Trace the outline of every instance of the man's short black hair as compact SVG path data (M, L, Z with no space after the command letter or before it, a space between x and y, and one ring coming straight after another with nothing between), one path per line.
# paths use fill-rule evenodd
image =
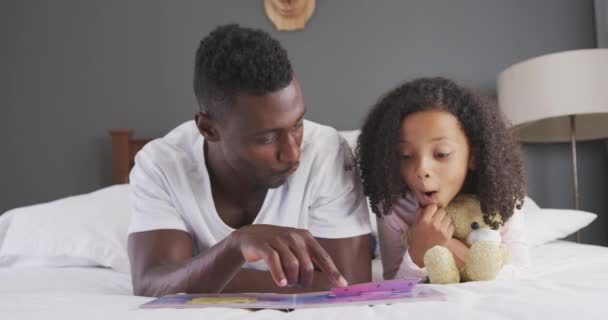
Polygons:
M241 27L235 23L218 27L202 40L196 54L194 77L194 89L201 111L211 115L218 111L238 93L245 93L261 95L276 91L285 87L290 83L293 77L292 67L286 51L277 40L271 38L269 34L262 30Z

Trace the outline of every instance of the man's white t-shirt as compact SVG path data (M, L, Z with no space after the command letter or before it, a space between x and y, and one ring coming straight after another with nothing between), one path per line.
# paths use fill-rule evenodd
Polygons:
M268 190L263 204L253 224L268 224L309 230L315 238L345 238L371 233L368 208L356 164L351 149L335 129L308 121L304 121L304 133L301 149L300 165L281 187ZM192 235L197 252L201 252L221 241L235 230L224 223L217 213L212 196L209 177L205 162L203 148L204 140L193 121L188 121L173 130L164 137L147 143L135 158L135 165L130 174L130 181L133 197L133 209L129 233L165 229L183 230ZM255 263L245 267L267 270L264 263Z

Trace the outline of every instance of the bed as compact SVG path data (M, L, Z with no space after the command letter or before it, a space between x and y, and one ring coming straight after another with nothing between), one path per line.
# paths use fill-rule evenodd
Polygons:
M446 295L448 300L369 306L358 306L297 310L289 313L272 310L251 311L247 310L214 308L206 309L137 309L152 298L133 296L126 249L126 235L130 209L128 174L135 154L149 139L134 139L132 130L116 130L111 132L112 140L113 181L115 185L89 193L56 200L51 202L13 209L0 216L0 319L7 319L80 319L84 316L93 319L249 319L309 319L313 318L398 319L409 317L416 319L575 319L605 319L605 305L608 301L608 248L558 240L590 224L596 216L585 211L539 208L530 198L526 202L527 234L531 249L532 266L517 279L466 283L447 286L430 286ZM374 280L380 280L382 272L380 260L376 258L373 262ZM355 142L357 131L341 132L350 144Z

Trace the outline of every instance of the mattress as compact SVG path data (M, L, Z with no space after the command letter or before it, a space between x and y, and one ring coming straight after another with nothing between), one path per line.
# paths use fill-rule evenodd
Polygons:
M532 266L517 280L500 280L485 282L473 282L447 286L429 285L447 295L447 301L426 301L388 305L342 307L298 310L289 313L273 310L252 311L248 310L215 308L203 309L163 309L147 310L137 308L152 298L131 296L130 275L101 268L0 268L0 313L2 319L96 319L209 319L350 319L464 319L604 319L608 293L608 248L562 241L555 241L532 249ZM375 261L374 276L380 275L379 261Z

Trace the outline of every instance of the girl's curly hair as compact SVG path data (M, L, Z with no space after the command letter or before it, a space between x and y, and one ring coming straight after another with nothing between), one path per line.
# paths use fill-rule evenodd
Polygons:
M400 175L400 160L398 148L401 122L404 118L413 113L431 109L439 109L453 114L459 121L471 147L471 151L476 163L476 170L468 172L461 192L473 193L479 197L485 222L495 227L490 221L490 216L499 212L504 224L512 215L515 207L520 209L525 195L525 179L521 149L508 129L505 121L497 106L491 101L445 78L420 78L401 85L387 93L375 104L365 120L356 148L357 161L360 167L365 193L369 198L372 210L378 217L389 214L397 198L403 196L408 189Z

